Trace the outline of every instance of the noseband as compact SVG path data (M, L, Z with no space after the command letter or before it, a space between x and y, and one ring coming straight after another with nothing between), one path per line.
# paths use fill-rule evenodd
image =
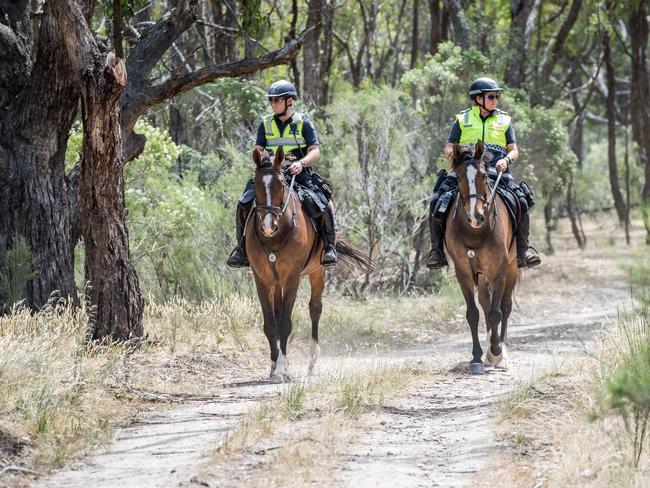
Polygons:
M281 218L286 209L289 202L291 193L295 179L295 175L293 175L288 194L283 193L282 206L266 205L261 204L255 200L255 207L259 210L274 214L278 219ZM256 170L256 174L269 175L282 174L284 169L280 168L267 166L261 166ZM286 200L284 199L286 194Z

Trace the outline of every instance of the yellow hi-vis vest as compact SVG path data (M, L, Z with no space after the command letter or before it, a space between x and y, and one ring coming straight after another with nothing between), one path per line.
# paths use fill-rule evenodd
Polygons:
M461 145L470 144L475 144L479 140L484 142L486 149L499 151L507 155L506 131L510 125L511 117L506 113L497 109L486 119L482 120L480 116L480 109L477 105L469 109L465 110L456 115L461 131L461 137L459 142Z
M274 153L281 145L286 153L295 149L303 148L306 149L306 144L302 133L303 127L303 115L299 113L294 112L290 123L285 128L282 135L273 114L267 115L263 118L264 127L266 139L266 148L271 149ZM292 124L296 128L292 130Z

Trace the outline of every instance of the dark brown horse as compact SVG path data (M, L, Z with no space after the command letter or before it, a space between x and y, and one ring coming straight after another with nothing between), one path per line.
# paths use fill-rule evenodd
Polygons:
M325 285L325 268L319 263L323 245L309 218L303 210L297 194L286 183L283 168L284 152L280 147L272 161L270 157L261 155L257 150L253 152L253 159L256 165L254 180L255 186L255 206L246 226L245 237L249 262L253 272L264 320L264 332L269 342L271 355L271 381L283 382L288 380L287 342L292 328L291 317L301 276L309 276L311 288L309 307L312 329L311 360L308 368L311 373L319 355L318 326L322 310L322 295ZM343 240L336 243L336 250L344 262L373 266L369 259Z
M457 143L454 147L452 167L458 177L459 189L446 225L446 241L447 250L454 263L455 272L467 305L466 317L470 328L473 342L472 357L469 369L473 375L485 372L478 332L479 312L475 302L475 286L478 290L478 297L486 319L489 346L485 359L486 365L506 368L507 323L512 307L512 294L518 278L516 245L506 206L499 196L492 195L488 185L485 165L482 160L484 149L481 141L476 144L474 152L463 150ZM501 322L501 332L498 326Z

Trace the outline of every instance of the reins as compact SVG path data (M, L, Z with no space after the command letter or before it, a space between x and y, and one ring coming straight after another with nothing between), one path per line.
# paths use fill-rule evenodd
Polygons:
M489 197L488 196L488 201L484 201L485 205L489 207L494 200L498 186L502 177L503 173L504 172L499 172L496 180L492 189L492 191Z

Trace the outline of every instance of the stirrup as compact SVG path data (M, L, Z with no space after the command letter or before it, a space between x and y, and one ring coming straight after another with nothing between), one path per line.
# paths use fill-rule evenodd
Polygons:
M332 246L326 246L323 251L321 257L321 265L325 267L329 267L333 266L337 263L338 259L337 257L335 248Z
M432 248L427 257L425 262L426 266L430 269L439 269L443 267L448 265L444 251L440 250L441 249Z
M249 266L248 260L245 252L241 246L236 246L231 253L226 263L230 267L238 268L245 267Z
M524 252L522 257L517 257L518 268L531 268L540 264L541 264L541 259L538 254L537 250L532 246L528 246Z

